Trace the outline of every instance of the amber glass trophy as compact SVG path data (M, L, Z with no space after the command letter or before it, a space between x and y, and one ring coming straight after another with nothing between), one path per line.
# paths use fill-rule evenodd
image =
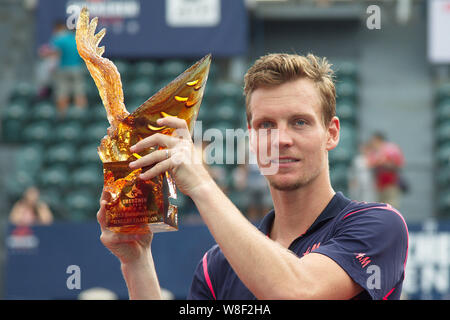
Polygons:
M173 116L186 120L191 136L197 118L208 76L211 59L210 54L204 57L155 94L130 114L125 107L121 80L119 72L113 62L103 57L104 47L97 47L106 32L106 28L95 34L98 18L89 21L89 11L84 7L77 22L76 39L78 52L83 59L96 85L105 108L110 126L105 137L101 140L98 153L103 164L104 180L103 190L111 194L111 199L106 207L106 219L107 227L114 232L127 233L139 233L173 231L178 229L177 208L169 199L176 199L176 187L168 171L146 182L138 178L139 174L147 168L133 170L129 168L129 163L157 149L152 148L138 154L129 152L130 147L146 137L156 133L171 135L175 129L158 126L156 120L163 117Z

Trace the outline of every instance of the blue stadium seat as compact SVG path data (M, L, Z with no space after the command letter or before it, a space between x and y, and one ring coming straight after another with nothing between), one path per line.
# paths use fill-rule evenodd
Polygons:
M15 85L11 94L11 99L14 100L22 100L27 102L31 102L34 97L35 97L37 92L36 88L31 82L25 81L20 81Z
M88 107L82 108L81 108L74 106L70 106L67 110L65 117L65 121L75 121L80 123L81 124L85 124L90 122L91 117L90 113L90 109Z
M356 95L357 89L355 82L347 80L343 81L338 80L336 86L336 91L337 99L338 101L342 99L349 99L353 101L357 100L356 99Z
M440 144L437 149L436 159L439 165L444 165L446 166L450 164L450 143L448 142L446 143Z
M87 165L101 165L101 161L97 151L97 147L100 145L100 141L98 141L82 146L77 154L78 158L77 156L78 165L82 166Z
M436 110L435 114L436 118L436 123L438 123L450 120L450 98L446 98L448 99L444 99L436 106Z
M55 122L58 118L58 112L56 106L52 103L47 101L43 101L38 103L32 108L32 121L44 121Z
M80 189L69 192L65 199L65 204L70 221L78 221L95 220L96 216L99 206L99 200L100 194L95 194L85 190Z
M44 149L42 145L36 144L30 144L22 147L18 150L15 159L15 166L18 170L27 171L32 174L36 174L41 168L44 163Z
M127 97L128 101L130 98L134 100L139 99L143 102L152 96L156 91L154 82L152 80L145 78L139 78L132 82L129 89Z
M99 102L101 103L96 104L89 110L90 118L91 122L108 122L107 117L106 110L103 104L104 103Z
M107 121L103 120L104 121L92 123L86 127L84 134L84 139L85 143L95 143L99 144L101 139L106 135L107 135L107 130L109 126L109 124Z
M336 106L336 111L337 115L342 123L352 124L356 124L357 120L357 112L355 104L352 102L347 100L343 100L339 102L338 102Z
M103 184L103 174L102 167L99 163L98 165L86 165L78 167L73 170L71 174L71 183L73 188L89 190L98 192L102 190Z
M442 143L450 142L450 119L448 120L438 125L438 126L436 129L436 133L437 141L439 144Z
M440 85L437 90L437 95L438 103L444 100L449 99L450 99L450 82L447 82Z
M182 73L188 68L187 64L183 61L179 60L165 60L159 65L158 69L158 73L160 78L174 78L176 77Z
M61 190L63 192L68 189L70 185L69 176L69 172L67 168L63 166L58 166L56 165L45 169L39 172L38 177L39 188L42 189L53 188Z
M69 121L71 122L61 123L56 126L55 132L57 143L68 143L74 145L81 144L83 140L84 128L78 121Z
M76 165L77 155L77 151L76 146L65 143L60 143L62 144L52 145L46 153L45 160L45 166L50 167L57 165L62 165L67 167L71 167Z
M40 199L48 205L53 215L55 220L69 220L65 209L63 200L64 198L64 193L60 189L56 188L46 188L40 190Z
M29 124L23 131L23 141L31 143L39 143L45 145L51 144L54 140L54 136L53 127L52 123L48 121L40 121L33 123Z
M344 61L346 62L342 62L336 67L335 74L337 79L340 80L345 80L356 81L357 79L358 74L357 69L357 65L354 63L350 61Z
M23 132L25 128L29 121L31 110L30 106L23 102L15 102L6 106L2 111L2 139L6 142L17 143L23 141Z
M148 79L154 80L157 78L158 70L158 65L155 61L143 60L145 61L140 61L135 64L134 67L134 72L137 78L141 78L142 77Z

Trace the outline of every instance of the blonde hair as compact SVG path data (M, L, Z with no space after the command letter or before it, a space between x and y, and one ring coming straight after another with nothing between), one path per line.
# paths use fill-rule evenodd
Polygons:
M290 81L305 78L312 80L318 88L322 107L322 115L323 123L327 126L336 114L336 91L333 79L333 71L326 58L321 58L309 53L306 57L294 54L269 54L259 58L247 72L244 78L244 93L246 101L246 105L247 121L250 126L251 122L250 100L252 92L261 87L271 87L283 84Z

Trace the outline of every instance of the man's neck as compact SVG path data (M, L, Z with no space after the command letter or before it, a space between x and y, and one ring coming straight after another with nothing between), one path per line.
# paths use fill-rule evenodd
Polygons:
M276 190L270 186L274 206L275 218L270 233L270 238L287 247L299 236L304 234L326 207L335 194L329 182L319 187L313 185L302 187L298 189L290 191L284 191Z

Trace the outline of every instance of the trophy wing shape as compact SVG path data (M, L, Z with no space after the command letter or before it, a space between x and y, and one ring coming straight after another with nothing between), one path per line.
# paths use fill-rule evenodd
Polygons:
M156 133L171 134L173 129L157 126L156 120L162 117L173 116L186 120L191 134L197 117L207 80L211 61L211 54L204 57L151 97L131 114L126 110L120 75L115 65L109 60L101 56L104 52L104 47L97 47L107 30L103 29L95 36L95 30L97 26L97 17L90 22L88 9L83 8L78 19L76 36L77 48L95 82L106 110L110 128L98 147L98 153L103 163L110 162L127 161L132 155L129 150L130 147L145 137Z
M128 125L132 127L131 139L133 144L145 137L159 132L166 134L171 134L171 129L160 127L156 124L156 120L163 117L174 116L186 120L189 129L192 136L195 122L197 118L207 80L211 61L211 55L207 55L188 69L146 101L123 121Z
M96 17L89 23L89 12L85 6L81 11L77 24L76 37L77 49L80 55L85 62L88 69L99 91L100 96L107 112L107 117L113 132L119 125L129 114L124 105L124 97L120 75L115 65L109 59L102 57L105 47L97 47L106 33L106 28L95 34L95 30L99 19Z

